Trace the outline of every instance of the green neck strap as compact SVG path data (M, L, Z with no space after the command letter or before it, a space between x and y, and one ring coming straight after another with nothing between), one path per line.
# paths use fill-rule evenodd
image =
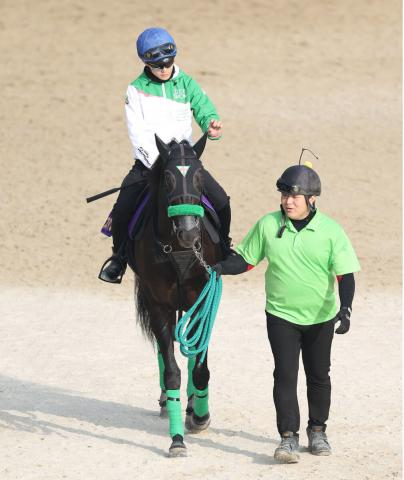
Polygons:
M168 209L168 215L169 217L185 215L199 216L202 217L204 216L204 211L203 207L199 205L185 204L181 204L179 205L169 206Z

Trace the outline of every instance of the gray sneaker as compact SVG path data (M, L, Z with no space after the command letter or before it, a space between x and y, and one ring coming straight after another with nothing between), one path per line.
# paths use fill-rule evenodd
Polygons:
M331 448L329 442L328 444L327 436L325 432L322 427L317 427L307 427L306 431L307 433L309 443L308 447L311 453L315 455L319 455L326 456L331 455Z
M274 453L274 458L280 462L285 463L297 463L299 460L298 450L299 446L299 437L298 435L288 431L283 433L280 444L276 449Z

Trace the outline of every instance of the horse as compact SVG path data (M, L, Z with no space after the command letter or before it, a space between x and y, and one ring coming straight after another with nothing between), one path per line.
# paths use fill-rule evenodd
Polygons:
M206 265L213 265L222 259L222 248L207 229L208 219L203 218L202 198L204 189L203 178L203 166L200 158L205 147L207 133L192 146L185 140L178 142L174 139L167 145L156 135L156 144L160 155L149 172L148 186L150 197L147 217L140 237L127 243L128 264L135 274L135 292L138 322L147 338L157 345L161 393L159 402L161 417L168 414L171 443L167 454L172 457L186 456L187 452L184 442L184 427L180 397L181 373L174 355L174 332L177 320L183 312L189 310L199 296L208 279ZM210 374L206 355L202 362L200 352L196 357L188 359L187 407L185 427L193 434L209 428L210 420L208 401L208 386Z

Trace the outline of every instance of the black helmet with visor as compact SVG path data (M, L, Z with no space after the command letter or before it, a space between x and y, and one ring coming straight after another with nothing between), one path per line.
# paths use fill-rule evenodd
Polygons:
M277 190L290 195L319 196L321 193L321 182L317 173L309 166L309 161L304 165L295 165L286 169L276 183Z
M312 196L319 196L321 193L321 183L319 175L313 170L311 162L307 162L303 165L299 164L304 151L308 150L317 158L311 150L307 149L302 149L298 165L292 166L286 169L276 183L277 190L286 195L304 195L308 207L311 212L315 212L316 208L314 202L310 203L309 198ZM278 238L281 238L285 229L285 213L281 204L282 218L281 225L277 235Z

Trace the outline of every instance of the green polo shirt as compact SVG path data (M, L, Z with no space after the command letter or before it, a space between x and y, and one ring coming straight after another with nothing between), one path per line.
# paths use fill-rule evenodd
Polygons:
M317 210L315 215L306 227L298 232L287 217L286 227L281 238L276 238L281 224L281 211L267 214L256 223L235 250L250 264L255 266L266 257L268 265L265 275L266 303L266 311L285 320L302 325L310 325L325 322L335 317L338 310L334 288L336 276L359 271L360 265L347 235L339 224Z

